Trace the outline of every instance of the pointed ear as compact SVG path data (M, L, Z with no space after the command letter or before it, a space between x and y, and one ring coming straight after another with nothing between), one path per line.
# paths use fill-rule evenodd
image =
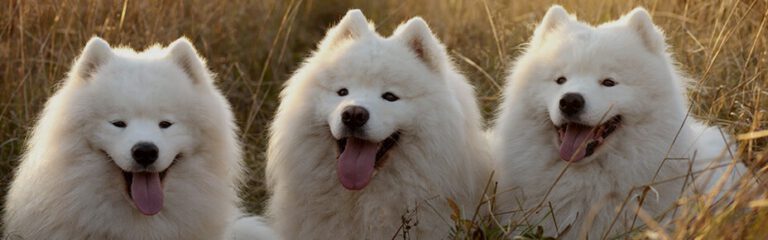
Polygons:
M113 55L112 49L106 41L98 37L92 37L86 45L83 51L76 61L71 74L79 79L83 79L84 80L90 78L95 71L106 63Z
M210 81L210 77L204 61L198 54L193 45L186 37L182 37L168 45L168 57L175 63L180 66L195 84L207 81Z
M392 37L404 44L415 54L417 58L424 62L431 70L438 72L443 69L443 64L448 61L448 56L443 46L433 34L426 22L421 17L414 17L405 23L399 26L394 32Z
M552 5L548 10L541 22L537 27L534 32L533 42L541 42L546 38L549 33L563 25L571 21L575 21L575 17L571 16L562 6L558 5Z
M321 49L330 49L337 45L344 40L351 39L356 39L373 33L371 29L373 25L368 23L362 12L358 9L352 9L354 10L349 10L336 26L332 27L326 34L326 35L319 45Z
M648 50L654 53L663 53L666 49L663 32L655 26L649 13L643 7L639 7L634 9L622 18L625 22L627 26L637 33Z

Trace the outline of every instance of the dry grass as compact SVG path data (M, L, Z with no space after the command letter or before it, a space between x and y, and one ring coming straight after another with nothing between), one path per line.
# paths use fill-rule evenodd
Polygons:
M506 69L551 3L547 1L443 0L408 1L302 0L154 1L40 1L9 0L0 2L0 170L0 188L6 189L28 133L44 103L90 36L98 35L112 43L142 48L156 42L167 44L182 35L189 37L209 61L209 65L218 75L219 84L234 106L246 146L246 160L251 171L244 194L249 211L259 212L263 207L265 193L262 182L266 128L277 104L277 94L283 82L311 50L324 33L348 8L359 8L376 23L381 34L389 34L395 26L413 16L423 16L449 48L452 55L478 88L486 116L490 116L498 98ZM655 22L665 30L677 60L698 84L690 96L693 114L714 124L725 126L735 134L766 130L765 108L768 78L768 0L614 1L576 0L559 2L581 19L593 23L611 20L637 6L644 6L653 12ZM767 185L749 179L734 193L735 203L712 206L702 199L694 198L685 201L679 213L679 228L674 232L656 234L673 238L732 239L767 238L768 206L765 200ZM739 159L751 164L755 171L764 172L766 154L761 152L767 140L763 137L740 140Z

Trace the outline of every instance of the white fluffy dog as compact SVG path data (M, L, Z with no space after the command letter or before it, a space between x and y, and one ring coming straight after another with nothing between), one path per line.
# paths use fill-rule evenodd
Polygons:
M7 198L5 213L5 236L9 238L36 239L219 239L227 237L227 230L238 214L237 182L241 171L240 163L241 153L229 104L214 85L212 76L190 42L183 37L163 49L156 47L137 53L130 49L113 49L102 39L94 38L89 41L61 87L47 103L28 143L28 149L18 168Z
M419 239L442 239L449 235L452 223L446 197L455 200L468 216L473 213L488 175L486 151L481 132L481 119L472 88L454 68L442 44L434 37L426 23L420 18L415 18L400 26L391 37L384 38L377 34L359 10L350 10L337 26L329 30L316 51L286 84L281 96L282 100L271 129L271 137L268 149L267 180L272 196L267 210L277 232L286 239L388 239L407 236Z
M534 34L524 54L518 58L508 77L504 98L493 134L492 147L499 179L499 212L525 210L510 219L545 226L546 235L558 235L570 224L570 230L560 237L575 238L579 233L592 239L602 239L641 225L643 221L634 218L639 201L644 212L655 217L665 214L680 195L690 166L695 170L724 157L727 145L717 127L706 127L688 116L685 80L675 67L661 31L655 26L646 10L637 8L618 20L594 27L578 21L559 6L551 7Z

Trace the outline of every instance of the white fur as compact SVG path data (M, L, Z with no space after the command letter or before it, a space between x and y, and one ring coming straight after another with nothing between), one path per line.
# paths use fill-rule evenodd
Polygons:
M238 215L237 185L241 170L240 163L241 153L229 104L214 85L212 76L190 42L182 37L166 48L154 47L138 53L130 49L113 49L104 41L95 37L90 40L61 87L49 100L35 128L8 194L4 216L6 237L20 237L24 239L221 239L227 237L227 228ZM164 207L154 216L143 216L130 201L122 172L140 169L131 159L130 148L139 141L154 142L160 150L159 159L147 170L168 172L163 180ZM127 128L117 128L110 123L119 119L127 123ZM173 126L161 130L158 126L159 121L171 121ZM171 166L177 153L183 155Z
M268 224L264 218L256 216L251 216L238 219L232 227L232 232L233 234L231 239L236 240L272 240L281 239L277 234Z
M269 190L273 195L269 203L268 212L276 231L286 239L390 239L394 236L403 236L403 230L397 231L405 219L411 222L408 236L418 239L443 239L449 234L452 223L446 198L454 199L463 209L464 218L472 215L488 175L486 150L481 133L481 119L472 88L453 67L443 47L420 18L415 18L400 26L390 38L383 38L376 33L359 10L351 10L327 35L314 53L286 84L281 96L282 100L271 129L266 172ZM336 139L343 134L339 117L341 109L352 104L363 106L371 113L366 130L369 140L380 141L399 129L402 133L398 144L389 151L388 159L377 171L367 187L359 191L344 189L337 178ZM401 97L397 102L384 101L381 96L387 90ZM349 94L343 98L337 95L339 88L348 88Z
M663 36L644 9L638 8L618 20L594 27L578 21L559 6L552 6L536 30L524 54L518 58L507 79L507 83L492 139L492 151L497 160L496 167L499 184L499 211L530 210L540 206L539 211L529 215L522 213L507 215L507 219L544 226L546 235L554 236L568 225L572 228L564 237L571 240L583 232L591 239L601 239L627 196L631 197L613 226L609 236L624 232L632 224L637 197L642 195L643 186L685 175L696 151L694 171L701 168L702 163L709 163L722 157L727 145L717 128L707 127L687 115L686 85L684 77L679 73L666 49ZM582 119L592 126L599 124L605 115L609 118L621 113L624 122L593 155L571 165L545 200L545 196L567 164L558 154L557 132L554 126L564 123L558 107L558 100L567 92L581 93L586 101L586 109ZM642 208L652 216L659 216L672 207L682 190L682 178L661 184L652 184ZM610 88L600 85L600 80L611 77L619 84ZM561 75L569 80L560 86L554 82ZM550 213L549 202L553 206L557 229ZM644 224L638 218L635 227ZM665 157L679 160L663 161ZM664 163L654 180L654 174Z

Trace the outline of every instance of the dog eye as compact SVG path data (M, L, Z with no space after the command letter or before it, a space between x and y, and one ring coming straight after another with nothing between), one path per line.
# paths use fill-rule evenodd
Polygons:
M341 88L341 89L337 91L337 94L340 96L344 96L348 95L348 90L345 88Z
M173 123L166 121L161 121L159 124L159 126L161 129L165 129L173 125Z
M554 81L559 85L561 85L567 81L568 80L564 77L562 76L558 78Z
M394 94L390 92L387 92L382 95L382 98L388 101L393 102L399 100L399 97Z
M124 121L112 121L111 124L116 127L120 128L124 128L128 126L127 125Z
M605 79L601 81L601 85L608 87L612 87L616 85L617 83L613 80L609 78Z

